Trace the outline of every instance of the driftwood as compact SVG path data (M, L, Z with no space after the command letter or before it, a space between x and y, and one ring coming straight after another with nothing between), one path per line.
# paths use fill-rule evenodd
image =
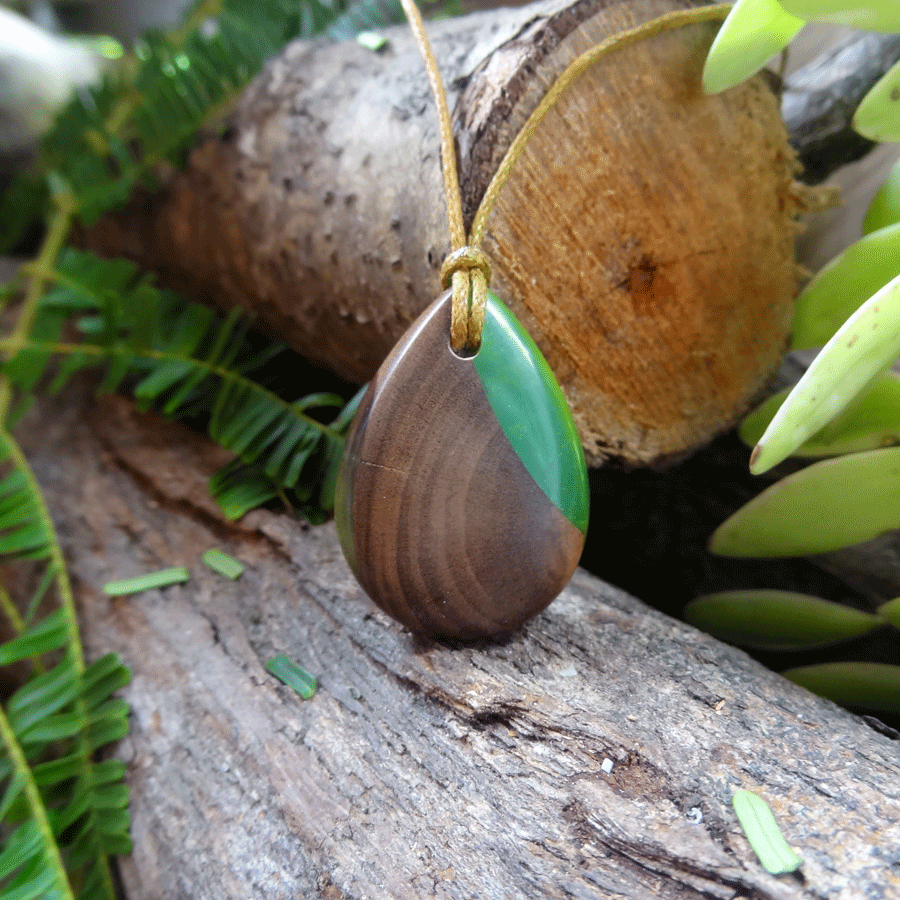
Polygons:
M221 461L221 451L183 429L135 414L125 401L105 400L93 408L72 395L34 412L19 434L50 503L71 566L89 655L118 649L135 676L125 695L133 704L132 731L116 752L127 761L132 794L134 854L121 861L122 878L131 900L333 898L704 898L890 898L900 891L896 852L900 842L899 744L756 664L743 654L666 617L580 570L559 600L509 641L452 647L416 640L375 609L352 580L331 526L306 529L282 514L257 510L236 526L223 522L206 495L204 479ZM753 789L770 803L790 843L804 856L803 878L768 876L756 862L729 807L737 788ZM183 586L112 601L101 592L104 582L170 564L187 564L193 577ZM307 703L265 673L264 661L282 651L319 676L319 692ZM204 569L197 557L211 545L226 549L248 564L243 578L233 583Z
M852 129L852 117L862 98L900 57L900 35L855 33L795 72L785 81L782 112L794 148L803 167L803 180L812 183L823 180L840 167L861 158L875 146Z
M774 374L785 345L796 283L793 249L798 204L792 180L796 167L768 80L758 77L722 95L705 98L699 79L716 22L662 34L601 60L572 86L538 130L492 213L484 245L494 265L494 285L541 347L569 399L590 463L613 456L631 463L654 463L685 455L734 423ZM273 61L242 97L226 128L198 143L185 170L158 198L140 198L127 213L102 222L84 240L103 252L128 255L159 271L194 297L251 308L272 331L308 357L360 382L369 378L410 322L439 292L437 271L449 248L440 174L436 117L421 62L407 28L387 29L388 48L378 55L352 43L294 43ZM611 35L697 0L553 0L525 7L484 12L430 25L437 60L451 90L466 218L471 218L508 145L557 75L580 53Z

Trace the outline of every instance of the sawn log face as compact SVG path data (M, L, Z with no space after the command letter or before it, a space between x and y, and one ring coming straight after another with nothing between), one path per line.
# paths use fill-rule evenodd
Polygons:
M655 463L687 454L737 421L776 369L787 337L796 282L793 251L796 205L791 183L795 167L773 93L759 77L717 97L704 97L699 74L716 26L712 23L663 34L605 58L577 81L540 126L490 218L484 246L494 264L494 287L539 344L572 406L589 464L614 456L630 463ZM438 292L438 268L449 249L435 112L422 65L407 28L387 29L388 48L377 55L356 44L294 43L246 91L224 129L198 143L187 168L159 198L139 198L128 212L95 227L85 238L90 247L139 259L191 294L228 307L239 304L253 310L268 329L311 358L361 382L370 378L401 334ZM571 4L556 0L511 10L493 10L428 26L454 111L465 211L469 220L507 147L552 82L577 55L601 40L695 0L588 0Z

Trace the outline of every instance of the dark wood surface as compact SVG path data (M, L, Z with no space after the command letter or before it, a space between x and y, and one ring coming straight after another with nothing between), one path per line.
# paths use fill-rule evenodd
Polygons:
M345 551L362 586L383 609L417 633L462 638L483 637L511 632L543 609L559 594L577 566L585 536L545 495L510 444L491 408L472 358L460 358L449 348L450 292L436 300L392 351L370 386L351 431L339 481L335 518Z

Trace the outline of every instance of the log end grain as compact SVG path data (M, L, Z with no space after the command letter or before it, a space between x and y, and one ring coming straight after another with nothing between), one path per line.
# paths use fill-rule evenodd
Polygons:
M716 26L708 23L665 33L602 59L567 91L535 135L493 211L484 245L494 264L494 287L534 337L567 394L590 465L612 457L639 466L686 456L737 421L774 374L787 340L796 285L793 244L797 208L791 183L796 166L771 89L758 79L716 97L703 96L699 74ZM400 335L437 294L438 270L448 247L436 120L422 65L406 29L393 29L386 52L375 55L356 45L293 44L269 67L241 99L224 134L201 143L164 195L94 229L90 245L140 259L198 298L251 309L266 328L315 361L357 381L369 380ZM694 0L597 0L573 6L546 2L515 10L495 10L429 26L440 68L452 92L464 200L469 218L510 142L556 77L576 55L604 38Z

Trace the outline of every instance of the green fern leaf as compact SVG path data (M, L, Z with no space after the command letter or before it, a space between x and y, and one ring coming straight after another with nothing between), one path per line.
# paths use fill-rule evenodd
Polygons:
M0 646L0 665L64 652L46 672L37 667L36 674L10 697L0 715L0 780L4 787L0 809L5 828L0 854L0 896L76 899L66 869L72 872L72 884L79 884L78 897L113 900L115 893L105 854L128 845L127 814L121 803L127 796L121 781L122 767L93 763L93 751L126 733L129 707L123 700L110 700L110 694L127 682L127 673L115 657L104 657L85 671L81 657L73 600L52 524L36 483L18 447L9 435L0 431L0 461L14 469L0 480L0 502L7 527L0 535L0 550L8 558L25 554L44 561L42 577L23 614L13 616L18 635ZM55 611L37 617L37 612L54 582L62 602Z
M216 501L226 518L235 522L251 510L271 501L279 496L278 489L271 478L254 466L246 466L238 460L226 466L210 478L208 486L211 495Z
M54 651L64 646L69 638L69 625L65 610L60 608L47 616L30 630L0 646L0 665L5 665Z
M352 410L340 409L343 400L334 394L316 393L292 402L281 399L248 376L278 351L278 347L255 355L246 348L246 321L235 311L222 321L207 307L186 303L171 292L158 290L129 263L104 260L67 248L50 274L55 284L39 305L35 334L3 370L10 380L29 389L43 376L52 356L65 355L66 363L56 374L52 385L57 388L84 366L107 366L101 389L108 390L129 379L139 378L133 393L142 408L155 407L168 417L192 416L205 409L209 413L208 434L240 460L211 482L211 491L231 518L288 490L295 491L300 500L310 502L318 489L318 508L327 511L333 506L333 485ZM22 529L0 535L0 551L24 553L41 549L39 530ZM91 325L78 344L63 344L59 339L68 317L83 321L86 313ZM339 410L331 425L324 424L310 413L333 408ZM0 505L4 495L0 483Z

